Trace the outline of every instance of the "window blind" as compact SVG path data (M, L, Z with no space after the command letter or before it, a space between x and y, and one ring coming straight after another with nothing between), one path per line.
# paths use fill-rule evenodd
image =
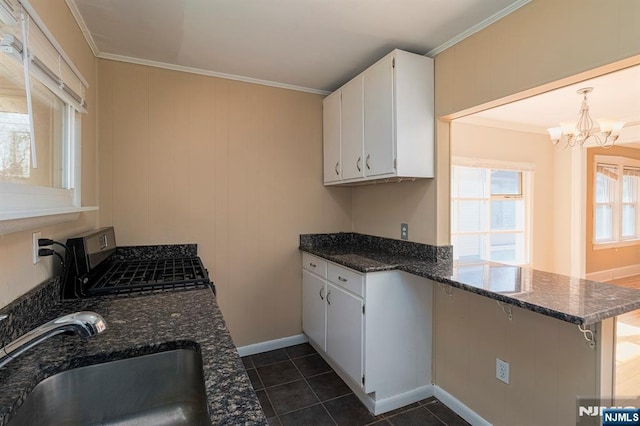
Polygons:
M25 0L0 0L0 17L2 33L1 49L6 53L21 60L26 50L29 60L29 68L31 73L54 93L77 110L81 112L86 112L86 106L85 95L88 85L86 81L35 12L31 5ZM19 27L21 15L25 17L26 38L22 33ZM15 19L15 23L9 19L4 19L2 11L10 13Z
M618 175L617 166L603 163L597 163L596 168L596 173L602 174L604 176L613 180L617 180L618 179Z
M626 167L626 165L623 169L623 175L626 176L633 176L640 177L640 168L630 167Z

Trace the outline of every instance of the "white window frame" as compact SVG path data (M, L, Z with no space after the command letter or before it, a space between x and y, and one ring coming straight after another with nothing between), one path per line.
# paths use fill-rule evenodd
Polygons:
M524 245L525 255L525 263L513 265L520 266L529 266L531 262L533 227L532 218L534 165L530 163L514 162L509 162L497 160L486 160L463 157L454 157L452 160L452 166L478 168L494 170L499 170L516 171L521 173L521 195L517 196L507 195L503 196L490 194L488 198L465 198L462 200L489 200L487 220L491 221L491 201L494 200L520 198L524 199L524 228L523 232L525 241ZM509 233L514 233L514 231L491 231L489 226L489 231L477 232L470 233L466 232L450 232L451 236L458 235L477 235L481 234L489 236L485 240L485 245L490 245L490 237L492 234ZM485 247L485 252L490 253L490 247ZM456 199L461 199L450 196L451 203ZM513 264L509 262L501 261L497 263Z
M30 78L36 78L47 87L63 102L65 110L62 141L63 167L62 188L58 188L12 183L0 183L0 235L77 219L79 212L97 210L97 207L82 207L81 202L81 120L76 120L76 113L84 111L84 100L77 101L57 82L41 72L32 72ZM75 74L77 79L86 87L86 82L75 68L53 36L27 0L0 0L3 13L0 17L6 23L12 15L18 23L20 7L29 20L40 29L60 56ZM13 53L15 59L22 63L22 55Z
M633 237L622 237L622 213L623 199L623 173L624 167L640 168L640 160L633 159L628 157L618 156L594 155L593 168L593 200L591 208L593 213L592 234L592 246L593 250L599 250L640 245L640 194L637 194L635 225L636 235ZM615 184L615 190L613 202L607 204L612 204L612 232L613 238L610 240L596 240L596 206L603 203L596 203L596 184L597 168L598 164L604 164L615 166L619 176ZM640 185L638 189L640 192Z

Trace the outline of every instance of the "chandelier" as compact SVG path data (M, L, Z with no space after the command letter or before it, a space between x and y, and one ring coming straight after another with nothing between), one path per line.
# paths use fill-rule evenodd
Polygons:
M619 122L599 120L599 133L594 130L594 122L590 115L587 94L593 91L593 87L588 87L577 90L577 94L584 96L582 102L579 112L577 124L565 125L546 129L549 133L553 146L562 148L578 146L582 147L587 142L594 142L598 146L607 148L612 147L618 138L625 123Z

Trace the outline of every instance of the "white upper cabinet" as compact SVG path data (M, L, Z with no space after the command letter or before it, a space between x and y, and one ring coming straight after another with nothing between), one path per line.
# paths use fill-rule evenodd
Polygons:
M324 179L325 183L340 181L342 177L341 144L341 92L336 92L324 99L323 104L323 139L324 173Z
M400 178L423 178L434 177L434 157L433 60L427 57L406 52L396 49L325 99L324 117L325 170L324 181L326 185L343 184L356 184L367 181ZM335 166L335 152L330 159L327 154L336 148L327 149L327 145L335 147L335 136L339 131L341 136L340 147L343 174L337 179L335 169L330 170L329 165ZM336 122L335 105L332 109L326 105L336 103L340 94L340 121ZM329 111L333 115L332 120L325 117Z
M393 99L394 89L393 56L387 56L364 72L364 137L365 171L366 176L374 176L390 174L394 172L395 147L394 140L394 122Z
M363 137L364 133L363 122L363 80L362 76L358 76L345 85L340 91L341 95L341 122L340 120L342 141L341 148L343 164L342 173L343 180L347 180L364 177L363 152Z

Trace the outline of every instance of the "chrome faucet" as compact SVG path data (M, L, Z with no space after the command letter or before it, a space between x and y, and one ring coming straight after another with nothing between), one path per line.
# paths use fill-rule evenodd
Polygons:
M72 332L83 338L88 338L96 335L106 330L107 325L103 317L94 312L86 311L82 311L60 317L44 324L28 332L0 349L0 368L27 350L41 343L50 337L61 333Z

